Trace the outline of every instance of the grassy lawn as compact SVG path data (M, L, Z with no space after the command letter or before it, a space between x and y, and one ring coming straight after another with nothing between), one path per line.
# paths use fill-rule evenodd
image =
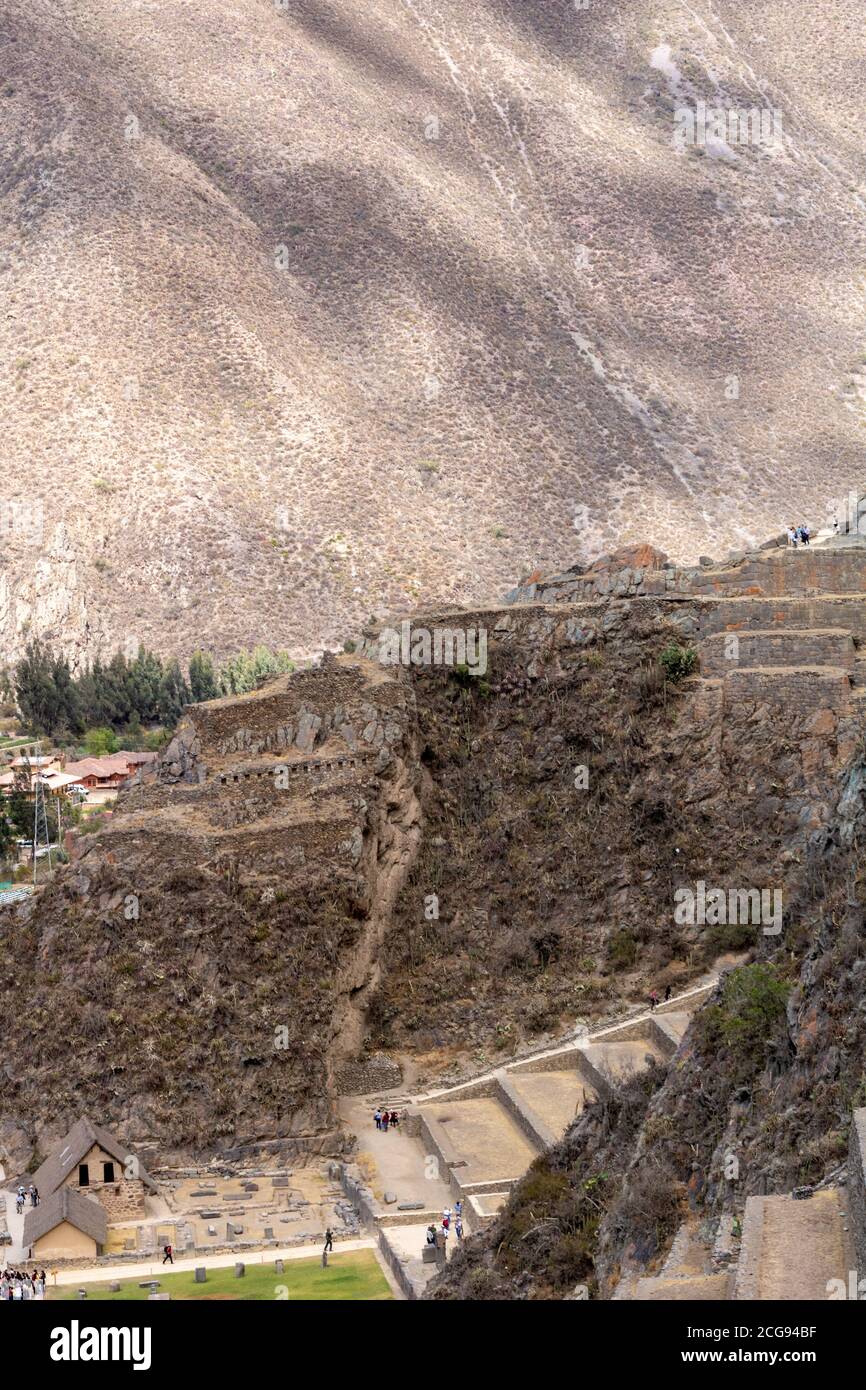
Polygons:
M388 1300L393 1296L371 1249L330 1256L328 1268L322 1269L320 1257L285 1261L283 1275L276 1274L272 1261L263 1265L247 1263L244 1278L235 1278L233 1265L226 1268L208 1268L206 1284L195 1284L193 1272L161 1273L157 1277L160 1285L159 1292L170 1293L172 1300L206 1299L233 1300L268 1300L283 1299L308 1301L353 1300ZM146 1300L149 1290L137 1287L147 1276L136 1274L127 1279L120 1279L120 1292L110 1293L107 1283L79 1283L50 1287L46 1293L50 1300L76 1300L78 1287L86 1287L90 1298L111 1301Z

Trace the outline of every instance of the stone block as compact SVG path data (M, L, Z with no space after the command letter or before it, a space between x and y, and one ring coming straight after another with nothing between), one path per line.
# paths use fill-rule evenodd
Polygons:
M237 1262L234 1267L234 1275L237 1279L245 1276L245 1264L242 1262Z
M205 1283L207 1279L207 1274L206 1267L196 1267L194 1274L194 1283Z

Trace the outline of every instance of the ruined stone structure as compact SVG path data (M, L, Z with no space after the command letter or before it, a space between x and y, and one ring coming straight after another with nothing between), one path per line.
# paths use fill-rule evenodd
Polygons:
M127 1003L114 1013L110 1048L89 1069L86 1105L105 1114L111 1075L124 1075L121 1114L112 1106L110 1119L128 1134L127 1116L135 1112L133 1134L226 1147L283 1139L287 1157L339 1151L345 1139L335 1120L333 1097L373 1066L363 1055L366 998L378 979L380 941L418 837L412 685L378 665L348 654L270 683L259 692L191 707L163 758L156 781L131 787L99 839L81 839L73 846L72 861L37 903L38 921L76 920L82 933L57 943L60 950L80 941L84 957L75 968L114 976ZM102 1183L110 1217L132 1215L137 1195L128 1183L120 1190ZM136 1107L135 1087L148 1094L146 1119ZM49 1083L62 1072L59 1060L46 1073ZM53 989L53 1008L63 1008L62 990ZM34 1100L22 1113L37 1113L46 1102Z
M811 735L822 740L824 761L838 770L846 764L857 744L866 698L866 652L860 652L866 637L866 537L828 535L810 547L788 548L780 539L757 551L730 556L724 564L708 560L695 567L677 568L651 547L632 547L603 558L587 571L532 577L507 596L517 612L523 607L570 616L577 642L583 628L596 637L615 625L615 611L625 603L635 603L671 622L681 634L682 643L697 647L700 671L682 685L693 701L692 714L699 721L722 726L727 715L762 708L808 722Z

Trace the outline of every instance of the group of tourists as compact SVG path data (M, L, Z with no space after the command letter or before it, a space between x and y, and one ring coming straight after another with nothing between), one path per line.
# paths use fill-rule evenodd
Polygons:
M446 1207L443 1212L441 1226L438 1230L434 1222L428 1226L426 1235L427 1245L436 1245L440 1237L446 1244L451 1230L453 1220L453 1229L458 1243L464 1239L464 1229L462 1217L463 1211L462 1201L457 1200L454 1209Z
M787 537L788 545L795 548L801 543L805 546L809 546L810 542L810 528L805 524L799 527L791 525L787 528Z
M650 1011L653 1012L660 1002L660 997L657 990L653 989L649 996ZM669 983L665 988L664 1001L666 1003L670 1000L672 993L672 987Z
M46 1284L46 1274L44 1270L31 1273L9 1270L4 1270L0 1276L0 1301L10 1301L30 1299L44 1299Z
M373 1116L376 1129L387 1132L390 1125L395 1129L399 1126L400 1118L395 1110L390 1111L377 1108Z
M21 1216L28 1197L29 1196L31 1208L38 1206L40 1199L38 1190L32 1183L27 1190L24 1185L20 1184L17 1190L16 1197L16 1213Z

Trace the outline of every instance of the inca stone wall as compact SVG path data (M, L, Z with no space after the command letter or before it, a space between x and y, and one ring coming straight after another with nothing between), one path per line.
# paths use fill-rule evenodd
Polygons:
M805 631L787 630L777 632L756 630L735 635L736 645L732 648L731 633L719 633L707 638L701 644L700 659L701 671L704 676L725 676L738 667L831 666L852 670L855 656L853 640L850 633L839 629Z
M866 1107L853 1111L849 1142L848 1182L847 1188L849 1214L853 1242L856 1254L858 1278L866 1278Z
M764 669L734 670L724 678L724 695L726 707L752 703L782 706L794 716L810 714L818 710L827 709L842 713L849 707L851 688L848 676L830 669L812 668L768 670Z

